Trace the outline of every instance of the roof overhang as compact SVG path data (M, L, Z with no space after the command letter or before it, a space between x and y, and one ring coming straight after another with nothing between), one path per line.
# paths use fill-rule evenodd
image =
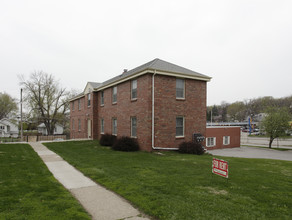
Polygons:
M171 76L179 78L183 78L192 79L209 82L211 79L211 77L207 77L195 76L190 74L186 74L171 72L166 72L154 69L147 69L134 74L133 74L123 78L110 83L103 86L97 87L99 88L94 88L94 91L100 91L105 89L116 85L121 83L138 77L145 74L156 74L160 75Z

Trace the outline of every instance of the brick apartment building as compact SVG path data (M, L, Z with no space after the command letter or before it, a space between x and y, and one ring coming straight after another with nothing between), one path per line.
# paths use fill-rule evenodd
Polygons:
M137 139L142 150L151 151L154 149L176 149L181 142L192 140L192 134L197 133L206 134L206 84L211 78L193 71L159 59L154 60L128 71L126 70L120 75L102 83L88 82L83 92L70 100L71 108L71 139L86 138L100 139L101 135L107 133L119 136L129 136Z

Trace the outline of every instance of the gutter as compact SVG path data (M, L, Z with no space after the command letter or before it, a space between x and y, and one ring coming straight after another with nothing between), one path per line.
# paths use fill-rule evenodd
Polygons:
M156 74L156 70L154 70L154 72L152 76L152 149L155 150L178 150L178 148L167 148L159 147L155 147L154 143L155 141L155 132L154 134L155 128L154 123L155 115L155 111L154 113L155 107L154 109L155 105L155 101L154 103L155 97L154 93L155 89L154 84L155 83L154 79Z

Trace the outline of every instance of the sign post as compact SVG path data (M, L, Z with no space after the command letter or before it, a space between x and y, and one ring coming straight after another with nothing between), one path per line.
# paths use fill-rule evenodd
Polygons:
M228 179L228 162L226 161L214 158L213 157L212 166L212 173L216 174L217 175L224 177Z

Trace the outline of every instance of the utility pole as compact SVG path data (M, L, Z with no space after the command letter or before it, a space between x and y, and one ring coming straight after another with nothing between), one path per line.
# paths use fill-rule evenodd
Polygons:
M20 96L20 110L21 124L21 141L23 141L23 124L22 109L22 89L21 87Z

